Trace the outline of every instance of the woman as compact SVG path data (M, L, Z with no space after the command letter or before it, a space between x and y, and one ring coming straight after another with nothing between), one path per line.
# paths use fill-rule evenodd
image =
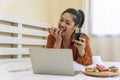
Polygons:
M79 38L79 40L75 40L75 32L76 28L82 28L82 26L84 22L84 13L80 10L77 11L77 10L73 8L69 8L67 9L62 13L58 24L58 28L51 28L49 29L49 33L50 33L48 37L47 42L46 48L67 48L72 49L73 53L73 59L77 62L84 65L88 65L92 64L92 54L91 49L89 43L89 38L85 34L83 38Z

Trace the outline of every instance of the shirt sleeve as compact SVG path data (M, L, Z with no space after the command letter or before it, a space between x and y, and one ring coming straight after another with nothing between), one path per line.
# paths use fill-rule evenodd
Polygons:
M52 35L48 35L47 41L46 48L53 48L55 41L55 39Z

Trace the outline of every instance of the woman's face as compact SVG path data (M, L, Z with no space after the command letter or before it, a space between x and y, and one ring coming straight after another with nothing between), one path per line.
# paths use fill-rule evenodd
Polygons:
M69 13L64 13L61 17L58 24L59 29L62 31L62 36L66 36L70 35L74 32L75 28L76 28L75 23L73 20L73 16L75 16Z

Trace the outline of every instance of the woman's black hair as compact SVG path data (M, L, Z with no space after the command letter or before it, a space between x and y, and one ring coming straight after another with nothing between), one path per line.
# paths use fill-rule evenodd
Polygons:
M75 25L78 25L79 29L80 27L81 29L85 19L84 12L81 10L77 10L73 8L69 8L65 10L61 15L63 15L65 13L69 13L73 15L73 20L75 23Z

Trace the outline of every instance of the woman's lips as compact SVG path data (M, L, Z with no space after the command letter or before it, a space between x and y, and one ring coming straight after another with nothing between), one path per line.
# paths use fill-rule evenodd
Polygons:
M60 29L62 32L67 31L63 28L60 28Z

